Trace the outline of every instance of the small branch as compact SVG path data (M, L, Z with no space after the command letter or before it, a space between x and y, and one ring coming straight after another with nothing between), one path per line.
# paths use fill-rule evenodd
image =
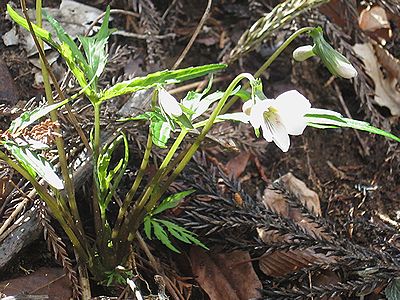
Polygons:
M177 34L173 33L169 33L164 35L157 35L143 34L139 34L130 32L122 31L116 31L112 34L117 35L123 36L125 37L129 37L133 38L146 40L150 37L154 39L164 39L175 38Z
M168 290L172 297L176 300L182 300L186 299L181 295L178 295L176 290L173 285L171 281L165 274L160 265L152 254L150 250L145 242L139 232L136 232L136 237L140 247L144 252L149 260L150 265L151 265L156 272L161 276Z
M203 26L209 15L212 3L212 0L208 0L207 6L203 15L198 25L191 38L189 42L177 60L172 68L172 70L174 70L178 68L178 67L186 56L188 52L192 46L194 42L201 30Z

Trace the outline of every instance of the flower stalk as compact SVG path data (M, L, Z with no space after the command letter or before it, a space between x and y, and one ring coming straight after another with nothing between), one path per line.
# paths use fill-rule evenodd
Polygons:
M261 74L267 70L268 68L285 49L299 36L302 34L310 32L315 28L313 27L305 27L300 29L299 29L293 33L290 37L281 44L262 66L258 69L254 75L254 78L259 78ZM239 98L238 96L235 96L231 98L231 99L225 106L221 112L222 114L226 113L229 109ZM243 89L247 89L249 87L249 83L246 83L243 87Z

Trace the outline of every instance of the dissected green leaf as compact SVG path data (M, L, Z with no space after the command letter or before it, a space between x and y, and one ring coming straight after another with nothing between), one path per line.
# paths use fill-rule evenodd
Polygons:
M400 143L400 138L392 134L380 129L373 126L366 122L346 118L333 115L321 114L306 114L307 120L311 126L322 126L326 129L326 126L331 126L327 128L336 127L342 127L353 128L358 130L365 131L375 134L384 136L392 139Z
M92 99L93 90L87 87L88 83L87 76L85 76L91 69L82 53L72 38L65 31L62 27L53 17L49 15L44 12L45 17L56 32L57 36L61 43L58 50L62 56L65 60L69 68L74 75L81 87L85 89L85 94L88 95L89 99Z
M157 238L159 240L166 246L170 249L175 252L180 253L180 251L175 247L174 247L169 239L167 234L160 224L152 220L151 222L154 229L154 234Z
M109 89L104 91L100 101L106 100L122 95L135 92L139 90L147 89L161 84L162 85L173 83L177 83L199 77L203 76L211 72L214 72L226 68L226 65L222 64L212 64L196 67L192 67L184 69L178 70L168 70L156 72L143 77L138 77L131 80L118 83Z
M12 122L9 129L12 134L14 134L18 131L20 131L46 115L50 112L66 104L71 99L64 99L66 100L50 105L48 105L34 109L34 110L22 113L19 117Z
M182 101L182 105L188 109L193 112L190 116L194 114L195 110L195 109L198 105L198 104L202 97L203 97L211 90L212 86L213 74L211 74L210 79L206 88L200 93L193 91L189 91L186 96Z
M394 278L387 286L385 289L385 294L388 300L396 300L400 299L400 278Z
M88 67L85 70L87 80L90 81L94 78L93 88L96 88L97 84L97 80L100 76L104 69L107 62L108 55L107 54L106 47L109 37L113 31L109 29L108 25L109 23L110 7L108 6L104 17L102 25L100 29L93 37L78 36L84 50Z
M33 29L36 36L37 36L43 40L51 46L55 48L59 48L56 42L52 39L51 33L39 27L33 23L31 23ZM12 19L18 24L23 27L27 30L29 31L29 28L27 20L23 17L18 14L8 3L7 5L7 11Z
M153 221L156 221L160 223L165 226L170 233L176 238L185 243L190 244L194 244L202 247L206 249L209 249L195 237L197 235L184 228L172 222L165 220L157 219L153 219Z
M157 114L154 112L145 112L145 113L138 115L134 117L123 118L116 121L122 122L131 121L147 120L151 120L153 117L157 117Z
M162 201L159 206L154 209L151 214L154 215L158 214L168 209L176 207L183 198L195 192L196 191L192 189L186 191L180 192L169 196Z
M76 61L76 57L73 52L72 50L67 43L63 42L60 46L60 53L63 57L72 73L73 73L76 79L81 87L84 88L84 92L91 100L94 93L94 92L89 86L89 85L86 79L84 71L79 67Z
M144 230L146 235L149 240L152 240L151 224L151 220L147 215L144 220Z
M76 63L78 63L83 70L85 70L89 67L82 53L79 49L78 47L71 36L67 33L57 20L56 20L50 15L43 11L43 13L46 19L56 32L57 36L61 43L65 43L71 51ZM64 55L63 54L62 51L60 54Z
M97 166L97 170L96 170L99 186L100 191L102 195L102 206L107 207L113 195L118 187L120 181L126 169L128 163L129 157L129 147L127 139L125 134L121 133L116 139L109 144L104 147L99 155ZM118 163L109 171L109 165L115 150L122 142L124 142L124 157L120 159Z
M181 230L178 229L178 231L174 226L168 225L163 222L165 220L160 220L166 227L167 229L171 234L173 236L179 240L185 243L190 244L191 244L190 240L186 237L184 233L183 234ZM173 224L172 222L169 223Z
M55 172L52 165L42 156L34 152L27 148L22 147L18 147L16 144L6 143L5 146L7 150L11 152L11 153L32 176L35 173L56 189L61 190L65 187L64 186L61 180Z
M108 174L108 169L110 161L111 161L112 155L117 146L121 143L122 139L122 136L118 136L116 139L109 144L104 146L100 154L99 155L97 165L97 173L99 184L100 190L103 191L107 190L109 188L109 184L111 180ZM121 160L117 165L117 167L121 164Z

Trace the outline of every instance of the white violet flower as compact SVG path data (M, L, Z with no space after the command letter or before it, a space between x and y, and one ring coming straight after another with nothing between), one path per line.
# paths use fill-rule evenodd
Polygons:
M307 121L305 116L309 111L311 107L310 101L301 94L295 90L291 90L279 95L276 99L256 100L254 103L251 99L243 104L243 113L248 116L248 120L255 129L261 128L263 136L267 142L273 142L284 152L287 152L290 145L290 140L289 135L298 135L302 134L307 125Z
M163 88L161 88L160 87L158 96L159 98L159 104L162 109L168 116L173 117L180 117L183 113L182 109L179 104L177 100Z

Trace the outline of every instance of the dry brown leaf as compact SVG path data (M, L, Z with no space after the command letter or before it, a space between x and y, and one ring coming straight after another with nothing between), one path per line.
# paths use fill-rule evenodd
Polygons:
M238 251L234 251L230 253L216 254L209 251L205 251L197 247L192 247L190 253L193 273L197 281L202 288L208 295L211 300L219 300L223 299L236 300L246 300L260 297L259 293L257 289L261 289L262 285L252 266L250 256L248 252Z
M359 25L361 30L366 31L374 31L380 29L387 28L385 29L390 28L390 25L385 9L379 6L376 6L372 7L368 7L361 11L359 18Z
M229 160L225 167L226 173L234 178L238 178L244 171L251 156L252 155L248 152L242 151L241 153Z
M371 40L371 43L355 44L353 48L355 52L362 60L365 67L365 71L375 84L375 95L374 100L378 105L388 107L392 114L396 116L400 115L400 61L393 56L379 45Z
M302 268L310 266L314 264L318 264L334 262L335 258L316 253L310 249L301 250L277 251L262 257L259 262L261 271L270 276L283 276L286 274L294 272ZM263 200L265 205L284 217L290 218L307 231L315 235L329 239L331 238L316 225L303 217L300 211L289 206L283 195L277 192L269 186L264 192ZM308 209L311 212L318 216L321 215L320 201L318 195L307 187L303 182L290 173L279 178L280 183L283 184L288 191L296 196ZM284 236L279 235L275 232L259 230L260 237L265 243L270 244L285 241L290 241L290 235Z
M7 296L13 296L21 294L34 295L47 295L48 299L59 300L70 299L72 296L72 291L70 283L62 268L50 268L44 267L39 269L30 275L0 282L0 289L1 293Z
M360 29L367 33L371 37L379 42L384 45L387 41L391 39L393 35L390 23L385 9L379 6L373 6L372 8L368 7L362 10L358 19Z

